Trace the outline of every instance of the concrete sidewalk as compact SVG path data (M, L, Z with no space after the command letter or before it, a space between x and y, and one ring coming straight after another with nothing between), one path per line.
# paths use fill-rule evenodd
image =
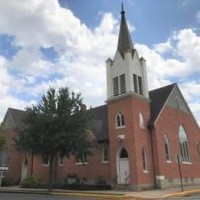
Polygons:
M135 191L131 192L130 190L128 193L127 191L125 196L134 197L139 197L145 199L151 199L175 197L182 197L191 195L196 193L200 193L200 185L194 185L190 186L184 186L184 190L182 193L181 188L182 187L176 187L164 189L144 190L146 191Z
M24 193L45 194L62 195L71 196L80 196L84 197L84 196L97 198L106 199L124 199L128 200L135 199L155 199L172 197L176 197L187 196L196 193L200 193L200 185L194 185L190 186L184 186L184 192L181 192L181 188L179 187L170 188L166 189L159 189L140 191L118 191L114 190L94 191L83 191L67 190L53 189L51 193L49 193L47 189L29 189L21 188L16 186L12 187L2 187L0 188L0 192L5 192Z

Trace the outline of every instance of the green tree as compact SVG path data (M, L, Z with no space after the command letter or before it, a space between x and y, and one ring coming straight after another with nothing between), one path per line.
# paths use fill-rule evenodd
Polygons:
M24 116L23 123L24 121L24 126L19 130L15 139L16 145L21 148L24 152L28 152L32 154L41 156L41 158L49 157L49 191L52 187L53 177L53 163L55 163L56 158L58 155L62 157L66 156L69 157L70 155L79 156L83 154L91 155L93 143L88 137L88 129L90 118L87 112L80 109L82 102L81 95L70 92L68 88L60 88L57 92L54 88L50 88L45 95L44 94L41 101L37 106L28 107Z

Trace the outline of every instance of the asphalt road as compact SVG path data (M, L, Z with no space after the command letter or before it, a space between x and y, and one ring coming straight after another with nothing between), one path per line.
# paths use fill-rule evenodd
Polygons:
M193 195L189 197L185 197L185 200L200 200L200 193ZM177 200L177 199L176 198L176 200Z
M0 193L0 200L95 200L94 198L88 197L90 198L86 197L87 198L83 197L66 196L55 195L33 194L14 193Z
M98 199L93 197L82 197L68 196L54 195L38 194L34 194L16 193L0 193L0 200L100 200L98 197ZM200 200L200 193L189 197L171 198L166 198L169 200ZM167 200L162 198L159 200ZM104 199L100 199L102 200Z
M170 198L166 198L169 200L200 200L200 193L198 194L197 194L187 197L182 197ZM167 200L165 199L159 199L162 200Z

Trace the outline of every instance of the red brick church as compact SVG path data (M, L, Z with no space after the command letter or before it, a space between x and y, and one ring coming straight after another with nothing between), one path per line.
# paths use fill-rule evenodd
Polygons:
M94 152L94 156L85 158L84 163L72 157L71 158L57 159L57 172L56 176L57 180L61 182L68 178L69 183L74 182L76 177L84 183L89 184L95 184L100 180L112 186L121 185L126 185L133 190L138 190L148 188L164 188L180 184L180 173L177 161L177 154L180 158L180 165L184 184L200 184L200 129L177 84L173 84L150 91L148 90L148 86L146 70L146 62L144 58L139 56L137 51L134 47L132 41L126 22L124 9L121 10L121 22L117 50L113 59L108 59L106 63L107 71L107 97L106 104L89 110L95 116L91 125L91 130L98 144ZM48 180L48 173L49 169L48 160L41 159L37 157L27 157L16 151L13 148L11 139L14 134L13 129L22 125L21 119L25 111L9 108L3 121L4 127L6 127L9 140L8 150L9 162L9 169L5 176L6 179L13 183L19 183L27 174L32 174L40 180L44 182Z

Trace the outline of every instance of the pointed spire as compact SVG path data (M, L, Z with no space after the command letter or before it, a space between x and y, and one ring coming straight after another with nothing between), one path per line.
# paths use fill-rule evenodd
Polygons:
M122 2L121 19L120 28L118 42L117 50L123 55L127 50L131 50L133 49L133 45L132 41L128 28L126 21L124 7L123 9L123 4Z
M123 3L121 3L121 9L122 7L121 14L124 15L125 13L123 6Z

